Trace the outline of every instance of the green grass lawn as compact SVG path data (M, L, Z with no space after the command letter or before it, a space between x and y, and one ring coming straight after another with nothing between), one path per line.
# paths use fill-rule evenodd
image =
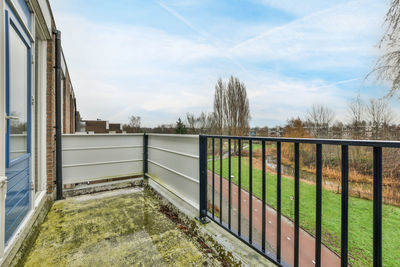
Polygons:
M370 266L372 261L373 205L372 201L362 199L353 197L349 197L349 257L350 263L354 266ZM327 190L323 190L322 197L322 227L323 235L322 239L325 244L340 255L341 217L341 195ZM400 208L388 205L383 205L383 266L398 266L400 259ZM300 182L300 223L302 228L313 234L315 233L315 217L316 189L314 185L302 182ZM287 177L282 177L282 181L281 204L282 214L294 220L294 201L290 201L290 196L294 196L294 180ZM276 208L276 195L277 181L276 174L271 173L267 173L266 178L266 186L267 202L269 206ZM261 199L262 193L262 171L253 167L253 194ZM242 157L242 189L249 190L249 164L248 159ZM238 184L238 157L232 157L232 182ZM228 179L228 159L223 159L223 177ZM220 174L219 164L219 160L215 160L215 173ZM211 171L212 161L208 161L208 166Z

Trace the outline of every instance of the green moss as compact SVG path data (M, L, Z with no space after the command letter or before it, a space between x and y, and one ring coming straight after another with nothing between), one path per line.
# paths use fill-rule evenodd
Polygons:
M217 260L202 253L199 244L178 228L176 224L160 211L160 202L148 192L144 191L137 193L98 199L90 199L84 200L72 199L56 202L51 209L45 221L42 225L38 237L26 259L25 266L106 266L197 266L202 265L206 262L212 265L221 265Z

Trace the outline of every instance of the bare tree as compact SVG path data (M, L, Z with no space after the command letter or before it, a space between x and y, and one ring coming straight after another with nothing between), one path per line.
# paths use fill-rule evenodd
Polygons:
M367 106L367 112L368 118L373 128L373 139L387 138L387 130L394 119L393 113L389 104L386 100L382 99L370 99L369 103Z
M373 73L377 73L377 80L383 80L391 82L391 88L388 95L392 96L400 90L400 21L400 0L391 0L390 7L386 14L385 23L386 29L384 34L380 42L379 47L384 50L384 54L379 58L373 70L370 74Z
M236 131L238 126L238 89L240 85L240 81L232 76L231 76L228 83L226 91L225 98L224 112L226 124L229 136L230 135L237 135Z
M219 79L215 88L214 103L214 119L213 123L218 130L220 134L223 134L224 130L227 130L229 135L247 135L249 131L249 123L251 118L250 113L249 101L248 99L245 85L237 78L231 76L226 87L221 79Z
M213 119L213 114L211 113L202 112L199 116L197 116L191 113L187 113L186 115L187 127L190 133L197 134L211 133L210 132L211 128L212 130L214 120Z
M223 134L224 124L224 109L225 95L226 87L221 78L219 78L215 87L214 102L214 110L213 112L215 125L214 125L219 133L219 134Z
M237 102L238 108L238 121L237 130L236 134L241 136L248 135L250 127L250 119L251 121L250 108L249 101L247 95L247 91L245 86L244 83L240 82L237 84L239 85L237 98L238 104Z
M247 135L249 132L249 123L251 118L250 115L249 101L248 99L245 85L237 78L231 76L228 83L225 96L225 107L224 105L225 120L229 135Z
M307 123L311 129L311 133L316 137L320 138L321 137L327 137L328 133L329 127L332 123L334 119L334 112L330 109L321 105L318 105L314 104L311 109L307 112L307 119L308 123Z
M366 109L365 104L361 98L359 94L358 93L357 97L351 100L348 105L349 110L350 124L351 129L352 133L352 137L356 139L360 139L365 136L364 135L363 123L365 116Z
M141 117L139 116L133 116L133 115L129 117L129 121L128 124L123 125L123 130L129 133L131 133L140 132L141 126Z
M186 115L187 127L190 133L196 134L197 132L197 123L198 121L194 114L190 113L187 113Z

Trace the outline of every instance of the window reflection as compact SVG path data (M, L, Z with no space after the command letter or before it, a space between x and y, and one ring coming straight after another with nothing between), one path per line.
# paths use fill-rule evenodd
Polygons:
M10 47L9 74L10 87L9 88L9 115L12 118L9 120L10 126L10 158L11 160L27 153L28 149L27 145L28 119L28 48L17 33L13 27L10 27L9 37Z

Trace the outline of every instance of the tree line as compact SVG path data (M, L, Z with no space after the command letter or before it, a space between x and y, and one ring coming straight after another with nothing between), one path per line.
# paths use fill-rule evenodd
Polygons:
M123 130L129 133L134 132L141 132L190 134L218 134L237 135L244 136L249 134L251 117L250 112L250 106L246 87L244 83L240 81L237 77L231 76L225 83L220 77L215 86L213 112L201 112L199 116L192 113L187 113L185 119L178 118L176 124L163 124L153 128L140 128L141 118L137 116L130 116L128 124L123 125Z

